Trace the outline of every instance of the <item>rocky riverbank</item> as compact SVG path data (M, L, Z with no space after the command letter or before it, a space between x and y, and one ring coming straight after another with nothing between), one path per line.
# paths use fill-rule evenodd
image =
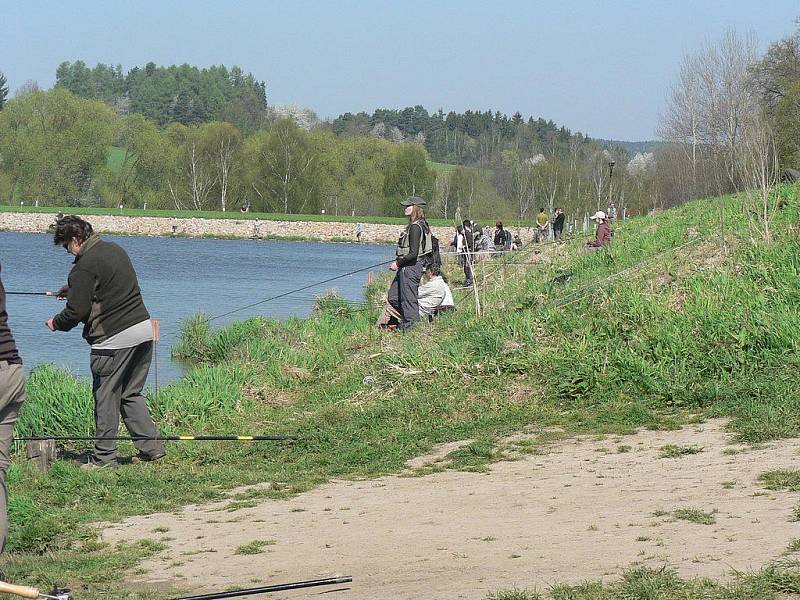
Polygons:
M179 218L89 215L85 217L98 232L126 235L203 237L245 239L274 239L337 242L355 242L355 223L331 222L284 221L276 220ZM0 216L0 230L36 233L47 233L54 220L53 213L24 213L2 212ZM362 241L369 243L395 243L402 227L394 224L377 224L363 223ZM453 227L432 227L433 234L439 238L443 246L449 244L453 234ZM518 232L526 243L532 239L533 231L529 228L523 228Z

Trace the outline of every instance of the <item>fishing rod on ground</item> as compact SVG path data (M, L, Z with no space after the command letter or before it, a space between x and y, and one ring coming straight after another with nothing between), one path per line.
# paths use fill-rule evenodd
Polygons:
M325 586L345 584L353 581L352 576L341 576L266 586L257 588L241 589L232 591L216 592L199 595L178 597L169 600L218 600L253 595L263 594ZM13 595L24 598L35 600L74 600L69 589L55 588L48 592L42 592L37 588L12 584L0 581L0 593Z
M173 598L169 600L215 600L270 593L300 589L349 583L353 581L352 576L342 576L283 584L272 585L262 587L196 595Z
M69 600L73 600L69 589L64 589L56 588L46 593L42 592L37 588L26 586L16 585L0 581L0 593L13 595L30 599Z

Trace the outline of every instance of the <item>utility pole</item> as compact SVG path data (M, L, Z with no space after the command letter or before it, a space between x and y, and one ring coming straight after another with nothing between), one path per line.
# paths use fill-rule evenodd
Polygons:
M615 165L615 161L610 159L609 163L609 188L608 207L612 206L611 205L612 199L613 173L613 169Z

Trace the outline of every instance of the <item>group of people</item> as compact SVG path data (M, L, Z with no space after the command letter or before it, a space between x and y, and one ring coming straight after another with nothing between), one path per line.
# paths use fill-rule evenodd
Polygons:
M118 467L116 438L121 417L132 437L138 453L132 462L151 462L167 455L162 441L157 440L158 434L142 393L150 367L153 351L153 327L142 297L136 274L127 253L119 245L102 239L87 221L72 215L60 215L54 225L54 243L63 247L74 259L67 283L58 293L58 298L66 301L65 308L44 323L50 331L68 331L83 323L83 336L90 346L90 363L97 439L93 453L81 467L91 469ZM6 471L9 466L14 427L25 398L25 380L21 356L8 322L5 290L0 279L0 553L4 547L8 533Z
M379 321L381 325L407 333L422 317L432 319L437 313L455 309L451 291L441 271L441 259L439 255L438 241L433 235L424 215L425 200L416 196L410 196L401 203L409 220L399 239L396 251L396 258L388 268L396 273L388 292L388 305ZM496 221L494 235L490 234L473 221L465 219L457 228L450 245L458 256L459 263L464 272L464 287L474 286L474 263L477 254L484 253L495 255L502 251L521 250L523 243L518 234L513 236L500 220ZM608 215L602 211L598 211L590 218L598 224L595 239L586 242L585 248L590 251L607 247L613 234L610 228ZM537 217L534 239L538 244L545 236L552 223L542 207ZM556 240L562 240L565 218L562 208L556 208L552 222L553 235Z

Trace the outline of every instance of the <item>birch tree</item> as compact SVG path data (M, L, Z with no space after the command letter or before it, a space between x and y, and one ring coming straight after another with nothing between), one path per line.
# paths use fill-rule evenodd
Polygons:
M213 166L219 197L219 206L224 213L228 208L229 194L232 178L239 165L240 158L239 154L242 142L242 135L235 126L224 122L211 122L203 127L201 132L202 146L202 152L209 164Z

